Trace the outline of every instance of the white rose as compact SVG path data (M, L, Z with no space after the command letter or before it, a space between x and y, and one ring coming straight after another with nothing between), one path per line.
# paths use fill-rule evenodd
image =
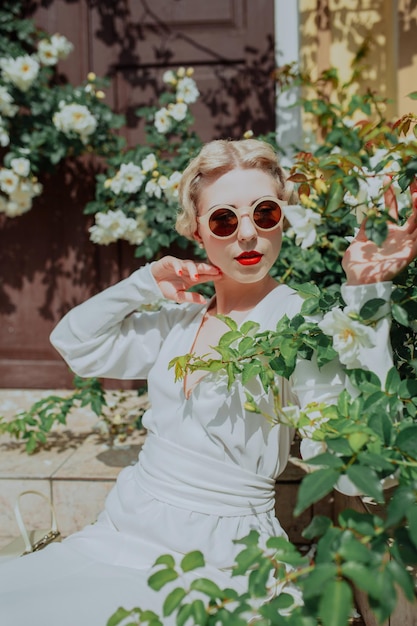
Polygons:
M301 245L302 248L307 248L314 244L317 235L315 227L321 224L321 216L313 210L304 207L300 205L283 205L283 211L285 216L290 223L294 232L295 232L297 245Z
M159 198L161 198L162 194L162 190L157 181L153 179L152 179L147 182L147 183L145 187L145 192L146 192L148 196L152 197L153 196Z
M162 77L162 81L165 83L175 85L177 81L177 79L175 73L171 70L165 71Z
M22 213L28 211L32 206L32 199L33 197L29 190L25 190L24 188L18 187L10 196L10 203L8 204L15 203L19 207Z
M46 66L51 66L55 65L58 61L58 57L55 49L49 40L44 39L38 42L38 56L41 63Z
M144 180L144 176L140 167L131 162L126 164L122 164L116 175L112 180L110 184L110 188L116 195L122 192L127 193L136 193L140 188Z
M56 55L59 59L65 59L72 52L73 48L73 44L67 39L63 36L58 34L54 34L51 38L51 44L54 50Z
M17 188L19 180L17 175L11 170L3 167L0 171L0 189L5 193L9 195Z
M2 122L0 119L0 146L5 147L9 145L10 143L10 137L6 129L2 124Z
M157 165L157 160L155 154L151 153L145 157L142 161L141 166L143 171L146 173L156 169Z
M140 245L150 233L150 230L146 221L145 216L147 209L146 205L141 205L135 209L136 219L134 220L135 226L129 229L125 232L124 239L128 241L131 245Z
M195 82L191 77L185 77L178 81L176 93L178 100L181 100L187 104L191 104L195 102L198 98L200 94Z
M17 174L22 177L27 177L30 171L30 167L31 165L29 160L23 157L18 158L11 159L11 167L13 171Z
M60 110L53 115L53 122L57 129L67 135L74 132L80 136L82 142L86 144L90 135L91 135L95 132L97 125L97 121L86 106L73 103L73 104L60 104Z
M154 122L156 128L160 133L164 134L168 132L172 126L172 122L169 113L168 109L165 107L156 112Z
M11 117L15 116L19 108L14 102L13 98L5 86L0 86L0 114L6 117Z
M183 120L186 116L187 110L188 110L187 105L183 102L177 102L177 103L169 105L169 113L172 118L179 122Z
M170 176L164 189L164 193L168 200L174 200L178 198L178 188L182 175L179 171L175 171Z
M339 308L335 308L324 315L323 320L318 325L325 334L332 336L334 349L338 352L340 361L349 368L360 367L359 356L362 348L369 348L376 345L376 331L372 328L358 321L354 320Z
M1 61L2 76L5 81L10 82L23 92L26 92L31 86L37 77L40 67L38 62L33 56L25 55L14 58L3 58Z
M128 229L134 229L136 226L136 220L127 217L122 210L110 211L104 213L96 213L95 216L96 225L89 228L90 238L94 243L98 243L104 245L114 242L122 238Z

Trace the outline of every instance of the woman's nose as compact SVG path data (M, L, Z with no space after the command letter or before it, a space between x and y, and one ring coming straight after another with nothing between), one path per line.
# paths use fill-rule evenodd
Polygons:
M247 240L251 240L257 237L257 231L255 226L251 218L247 215L243 215L241 218L239 227L238 232L238 239L243 241Z

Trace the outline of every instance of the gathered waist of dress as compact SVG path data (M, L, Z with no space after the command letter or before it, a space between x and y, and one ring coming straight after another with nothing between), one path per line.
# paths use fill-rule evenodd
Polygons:
M153 434L148 434L144 445L139 455L139 461L135 467L135 478L142 489L155 498L177 507L207 514L227 517L236 516L254 515L274 510L275 480L249 471L231 463L230 464L185 448Z

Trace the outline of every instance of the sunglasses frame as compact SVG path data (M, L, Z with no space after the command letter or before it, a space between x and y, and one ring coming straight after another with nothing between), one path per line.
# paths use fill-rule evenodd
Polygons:
M221 240L227 239L235 235L238 230L239 230L242 217L247 216L248 215L256 229L262 232L270 232L278 228L282 222L284 217L282 206L288 205L287 201L281 200L273 196L263 196L255 201L252 205L238 209L228 204L219 204L214 206L206 213L196 218L198 222L208 227L212 236ZM210 226L210 218L215 211L221 209L228 209L237 216L237 224L235 230L230 234L222 236L213 232ZM263 228L257 225L254 219L254 213L257 207L266 200L275 202L281 210L281 216L278 222L270 228ZM240 213L240 209L248 209L248 212Z

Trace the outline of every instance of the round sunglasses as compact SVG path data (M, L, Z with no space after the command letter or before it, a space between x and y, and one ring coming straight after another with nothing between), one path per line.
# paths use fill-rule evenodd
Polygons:
M283 215L281 207L288 202L269 196L264 196L255 201L250 207L244 207L250 210L245 213L241 213L233 207L227 204L214 206L208 212L197 218L198 222L208 226L213 236L220 239L231 237L238 230L242 216L249 216L256 228L262 231L270 231L275 229L279 226Z

